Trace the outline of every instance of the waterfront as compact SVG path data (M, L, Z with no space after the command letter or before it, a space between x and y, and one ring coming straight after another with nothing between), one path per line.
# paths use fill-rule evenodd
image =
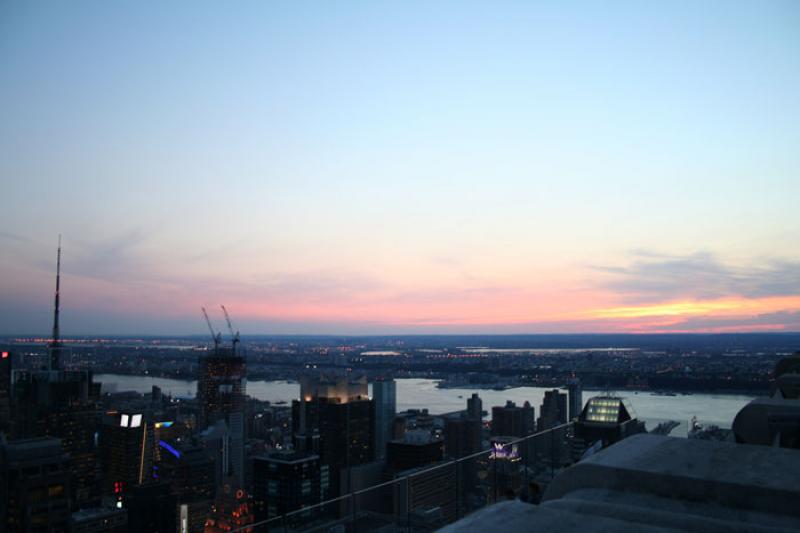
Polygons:
M729 429L736 414L754 396L700 393L688 395L665 396L646 391L624 391L619 394L629 400L639 418L647 423L648 429L653 429L660 421L675 420L681 424L671 434L675 436L686 436L688 421L695 415L701 424L713 424ZM433 414L440 414L465 408L467 398L476 391L482 399L484 408L491 416L491 406L504 405L508 399L521 405L527 400L538 410L547 388L537 387L521 387L499 391L493 390L459 388L441 389L436 387L437 381L429 379L397 379L397 411L427 408ZM103 383L103 391L134 391L142 393L149 393L153 385L159 386L163 392L180 397L194 397L196 390L196 382L146 376L108 374L97 374L94 379ZM249 381L247 385L247 394L260 400L273 402L284 401L288 403L299 397L299 384L285 381ZM600 393L596 391L584 391L583 400Z

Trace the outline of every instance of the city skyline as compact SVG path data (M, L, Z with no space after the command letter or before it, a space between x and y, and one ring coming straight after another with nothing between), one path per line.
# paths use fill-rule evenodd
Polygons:
M157 21L138 7L88 3L72 6L3 5L0 10L0 169L5 199L0 234L0 334L46 334L51 328L57 234L63 233L62 333L67 334L205 334L200 308L226 304L243 334L534 333L800 331L800 218L793 200L800 194L800 100L800 8L792 1L738 6L706 1L679 8L625 3L607 6L411 4L374 6L255 5L223 11L177 3L161 7Z

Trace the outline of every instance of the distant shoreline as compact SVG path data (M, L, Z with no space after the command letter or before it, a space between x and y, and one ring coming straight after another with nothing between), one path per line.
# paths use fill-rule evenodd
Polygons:
M756 397L768 395L768 390L761 394L753 390L738 390L734 389L712 390L693 390L681 391L654 389L612 389L597 387L582 387L583 392L600 393L609 393L626 396L633 395L643 392L656 396L672 397L670 396L713 395L742 396ZM451 386L439 387L437 382L437 388L445 390L456 390L469 391L492 390L499 392L522 388L554 389L562 389L563 387L548 385L525 384L499 387L495 385L483 384ZM148 374L143 374L102 372L95 375L159 379L178 381L188 384L196 381L196 378L172 377ZM262 379L249 379L248 382L281 383L297 383L296 380L286 379ZM399 377L395 380L414 379L419 379ZM441 379L429 378L440 383ZM114 392L127 392L123 390Z

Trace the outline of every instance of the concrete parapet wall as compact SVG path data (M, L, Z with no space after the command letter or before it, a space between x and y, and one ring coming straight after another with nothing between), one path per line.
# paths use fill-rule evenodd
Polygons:
M767 513L800 516L800 451L768 447L709 441L683 439L644 434L628 438L562 472L549 486L544 496L545 501L562 498L574 491L591 488L656 495L665 498L701 502Z

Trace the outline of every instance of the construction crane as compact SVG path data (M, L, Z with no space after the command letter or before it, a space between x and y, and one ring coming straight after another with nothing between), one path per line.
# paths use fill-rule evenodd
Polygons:
M219 346L221 342L221 333L215 333L211 322L205 308L201 307L203 313L213 340L215 353L217 353Z
M234 331L234 329L228 313L224 305L221 305L227 324L232 340L232 346L234 356L236 354L237 346L240 341L240 336L239 331Z

